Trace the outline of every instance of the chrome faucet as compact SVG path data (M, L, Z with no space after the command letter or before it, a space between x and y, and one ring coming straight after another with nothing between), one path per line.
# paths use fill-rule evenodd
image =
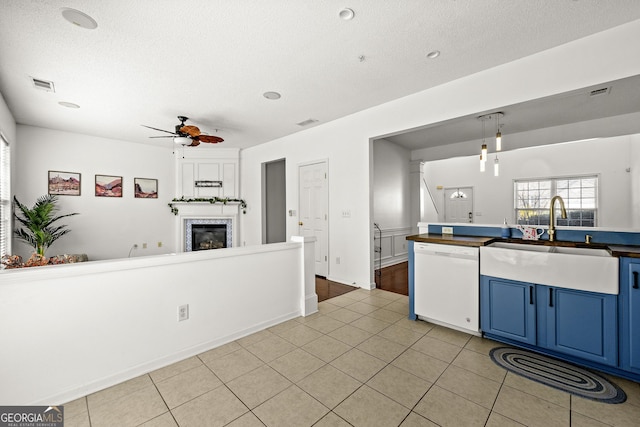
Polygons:
M557 199L560 202L561 212L561 217L566 220L567 216L564 201L558 194L551 199L550 206L550 211L549 216L550 224L548 229L549 241L555 241L555 211L554 206Z

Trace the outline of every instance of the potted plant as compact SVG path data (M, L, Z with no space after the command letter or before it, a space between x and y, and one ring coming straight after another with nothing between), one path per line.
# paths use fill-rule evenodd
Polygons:
M18 209L18 212L14 212L14 216L18 222L24 226L24 228L19 228L14 231L15 236L33 247L37 256L43 257L48 247L61 237L71 231L64 225L55 225L53 224L65 217L76 215L78 213L73 213L61 215L56 215L58 209L57 204L58 200L56 195L47 195L39 197L33 207L29 208L18 201L14 195L14 202Z

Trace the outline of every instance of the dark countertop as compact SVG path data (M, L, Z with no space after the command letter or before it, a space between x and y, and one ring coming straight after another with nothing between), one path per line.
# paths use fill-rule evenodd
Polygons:
M435 234L430 233L426 234L422 234L409 236L405 239L423 243L445 244L461 246L465 246L478 247L487 245L501 239L493 237L469 236L441 234Z
M619 257L623 257L640 258L640 247L636 246L611 245L610 245L609 248L613 256Z
M582 242L576 242L539 240L506 239L498 237L471 236L440 234L426 233L428 234L411 235L405 239L417 242L439 244L445 244L461 246L479 247L488 245L499 241L513 243L550 246L557 246L583 248L604 249L609 250L614 257L623 257L640 258L640 246L611 245L595 243L589 244Z

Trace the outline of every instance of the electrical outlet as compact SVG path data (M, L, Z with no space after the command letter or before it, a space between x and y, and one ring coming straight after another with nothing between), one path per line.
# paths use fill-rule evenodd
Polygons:
M157 241L157 247L160 248L164 245L163 244L160 240L158 243Z
M142 246L143 249L147 249L147 243L143 243Z
M185 304L183 305L178 306L178 321L183 321L188 319L189 317L189 304Z
M453 234L453 227L442 227L442 234Z

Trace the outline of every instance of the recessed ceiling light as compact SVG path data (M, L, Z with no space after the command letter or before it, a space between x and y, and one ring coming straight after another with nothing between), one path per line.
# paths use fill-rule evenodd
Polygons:
M348 8L345 8L339 12L339 17L344 20L350 20L354 18L355 14L355 13L352 9Z
M276 100L281 98L281 97L280 93L272 91L268 91L263 94L264 97L271 100Z
M62 102L58 102L59 105L69 108L77 109L81 107L79 105L74 103L61 101Z
M436 50L430 52L425 56L430 59L434 59L440 56L440 51Z
M61 11L63 17L69 22L77 26L87 29L95 29L98 25L96 21L88 15L80 11L74 9L68 8L62 8Z

